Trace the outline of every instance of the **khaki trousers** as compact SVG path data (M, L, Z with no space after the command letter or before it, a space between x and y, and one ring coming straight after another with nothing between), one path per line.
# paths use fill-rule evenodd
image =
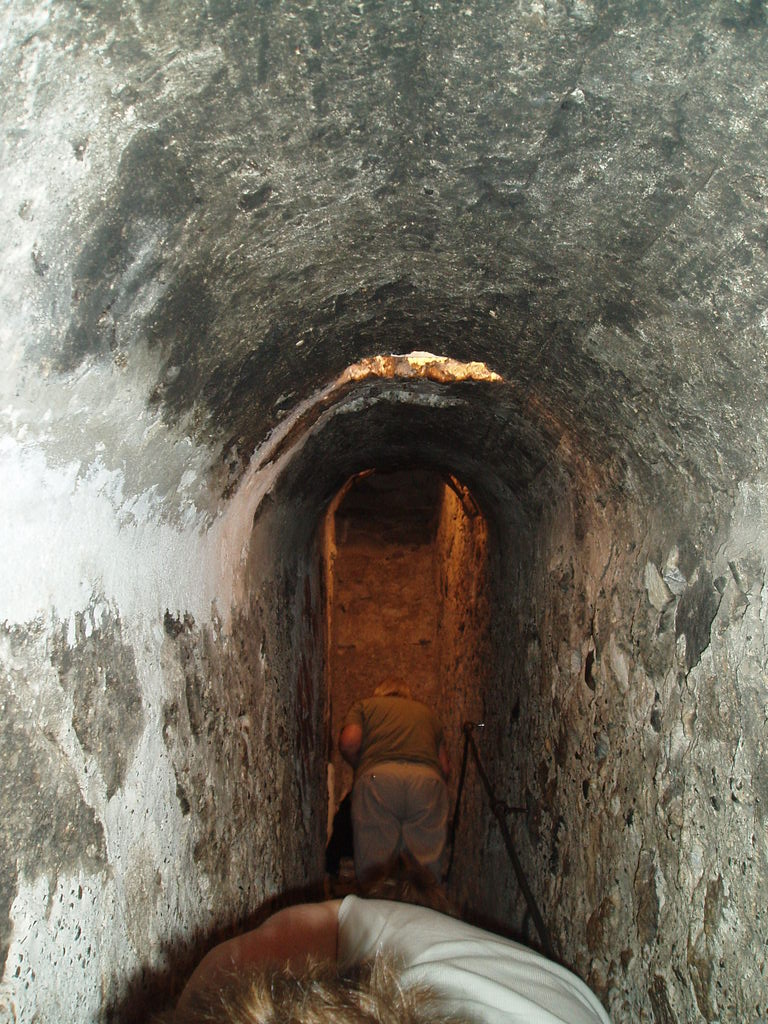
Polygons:
M358 881L366 881L402 851L407 851L412 858L440 879L446 842L449 805L447 787L440 773L431 767L415 763L385 762L374 766L355 781L352 796L352 815L355 871Z

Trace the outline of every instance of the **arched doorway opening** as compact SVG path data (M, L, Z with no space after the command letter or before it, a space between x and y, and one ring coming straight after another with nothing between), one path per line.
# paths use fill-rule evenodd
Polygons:
M345 715L352 702L371 693L380 680L395 676L407 681L415 697L433 707L441 718L454 765L459 757L463 722L483 719L489 670L488 524L471 491L453 475L421 467L395 470L368 469L347 479L324 516L323 544L326 590L326 669L328 704L328 737L329 830L334 813L352 784L352 771L339 755L336 740ZM451 793L455 797L456 771L452 772Z

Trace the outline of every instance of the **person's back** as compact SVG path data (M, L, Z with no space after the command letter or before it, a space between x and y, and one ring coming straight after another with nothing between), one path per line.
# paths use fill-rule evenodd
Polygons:
M337 963L342 971L385 950L400 964L399 979L403 988L426 986L436 993L436 1008L448 1017L468 1018L483 1024L610 1024L608 1016L593 992L572 972L519 943L422 906L349 896L338 907Z
M610 1024L609 1017L594 994L570 971L520 944L422 906L349 896L343 899L283 908L256 929L217 946L203 958L185 987L174 1015L162 1019L178 1024L202 1024L213 1021L230 1024L283 1024L298 1020L310 1024L381 1024L384 1020L406 1024L439 1024L456 1019L482 1024Z
M349 711L339 737L339 748L345 759L356 769L352 795L352 812L355 870L359 882L364 882L402 851L407 851L413 860L440 878L447 832L448 796L445 784L450 768L439 719L429 707L413 699L407 686L395 680L389 680L377 687L372 697L358 700Z
M356 771L361 774L376 765L388 761L427 764L440 771L440 763L438 753L443 740L440 722L432 710L419 701L398 696L375 696L357 702L347 719L360 721L363 732L363 743Z

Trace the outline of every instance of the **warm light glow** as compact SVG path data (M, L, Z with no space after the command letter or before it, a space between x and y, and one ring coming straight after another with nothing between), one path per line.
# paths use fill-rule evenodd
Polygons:
M341 376L340 383L363 380L371 377L388 378L424 378L440 383L447 383L467 381L502 382L504 378L488 368L486 364L478 361L465 362L423 351L415 351L404 355L382 355L370 357L348 367Z

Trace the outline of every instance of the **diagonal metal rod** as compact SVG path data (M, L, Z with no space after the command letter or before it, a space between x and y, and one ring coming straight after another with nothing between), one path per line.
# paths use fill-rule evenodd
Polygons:
M455 838L459 819L461 798L465 780L469 746L467 741L466 724L465 726L465 739L463 749L461 765L457 789L457 795L453 818L450 827L449 843L450 847L449 861L445 873L445 880L447 881L451 871L453 863L455 847Z
M551 937L545 924L514 847L511 834L504 814L510 809L504 802L496 799L490 781L481 761L472 733L475 724L467 721L464 726L464 747L454 815L451 826L451 853L446 878L450 872L453 861L456 831L459 819L460 803L466 775L468 752L471 751L492 810L498 822L518 883L539 936L545 953L553 959L555 954ZM522 810L522 808L513 808L513 810Z

